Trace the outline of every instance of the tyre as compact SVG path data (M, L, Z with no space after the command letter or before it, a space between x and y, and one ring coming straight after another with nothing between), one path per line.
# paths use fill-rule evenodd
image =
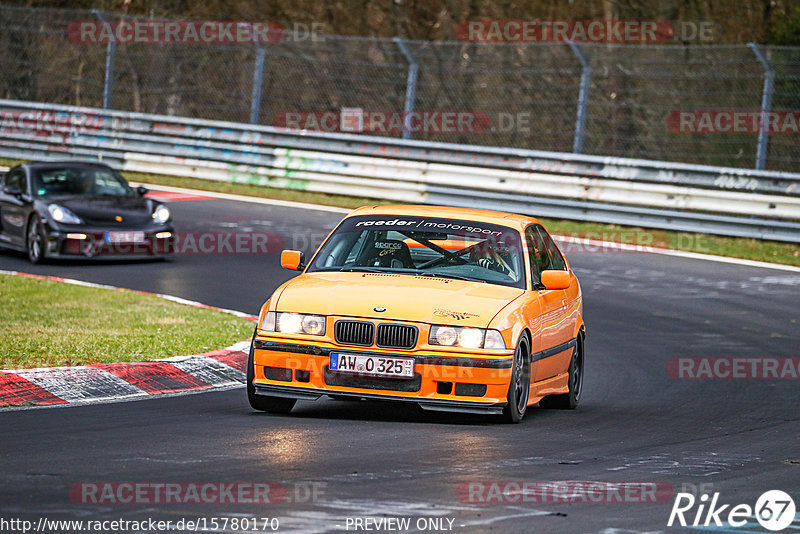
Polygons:
M523 418L526 412L530 389L530 342L524 333L520 338L515 351L513 363L513 370L507 397L507 404L504 409L502 417L505 422L510 423L519 423Z
M542 399L539 403L540 407L551 409L575 409L579 403L582 390L584 370L584 350L583 335L579 334L576 341L576 345L570 363L568 380L569 392L565 394L555 395L550 395Z
M254 349L255 333L251 344L247 367L247 392L249 404L253 409L269 413L278 414L286 414L290 412L296 403L296 399L292 399L277 397L272 397L260 395L256 395L253 381L255 376L254 367Z
M46 238L38 215L33 215L30 219L27 230L26 237L26 249L29 261L34 264L38 264L44 261L46 254Z

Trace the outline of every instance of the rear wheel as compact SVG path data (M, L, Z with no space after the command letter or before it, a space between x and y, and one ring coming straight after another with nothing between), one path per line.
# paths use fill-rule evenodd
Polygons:
M579 334L576 340L576 345L570 362L568 383L569 387L569 393L558 395L550 395L542 399L539 404L542 408L563 409L575 409L578 405L581 396L584 370L584 349L583 336Z
M253 381L255 377L254 364L254 349L255 333L250 349L247 367L247 387L248 401L253 409L270 413L279 414L285 414L290 412L296 403L296 399L292 399L259 395L255 394L255 388Z
M39 217L33 214L29 222L26 237L26 249L29 261L34 264L40 263L45 259L46 243L46 238L43 231Z
M513 363L513 370L507 398L507 404L503 412L503 420L508 423L519 423L523 418L526 412L530 389L530 355L528 338L523 334L520 338L516 348Z

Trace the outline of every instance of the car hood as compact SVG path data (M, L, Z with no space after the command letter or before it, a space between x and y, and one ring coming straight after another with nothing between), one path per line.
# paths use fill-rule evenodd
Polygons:
M277 311L330 315L480 327L487 327L492 318L511 301L525 293L522 289L486 283L386 273L328 273L316 272L299 276L286 284L277 301ZM386 312L378 312L374 309L386 308Z
M129 196L107 196L56 198L51 201L70 210L88 224L111 224L117 226L143 225L152 222L153 202L138 195Z

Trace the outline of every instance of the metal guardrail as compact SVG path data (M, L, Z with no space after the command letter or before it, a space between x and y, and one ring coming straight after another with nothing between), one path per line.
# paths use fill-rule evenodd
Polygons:
M610 158L528 150L428 142L358 135L302 132L263 126L0 99L0 156L27 159L100 159L122 170L163 174L399 201L502 209L541 216L796 242L800 242L800 174L692 165L622 158Z

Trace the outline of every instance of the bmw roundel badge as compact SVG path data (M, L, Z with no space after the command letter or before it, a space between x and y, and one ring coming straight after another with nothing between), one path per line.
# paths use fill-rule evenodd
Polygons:
M374 311L380 313L381 313L386 311L386 308L381 306L380 306L373 308Z

